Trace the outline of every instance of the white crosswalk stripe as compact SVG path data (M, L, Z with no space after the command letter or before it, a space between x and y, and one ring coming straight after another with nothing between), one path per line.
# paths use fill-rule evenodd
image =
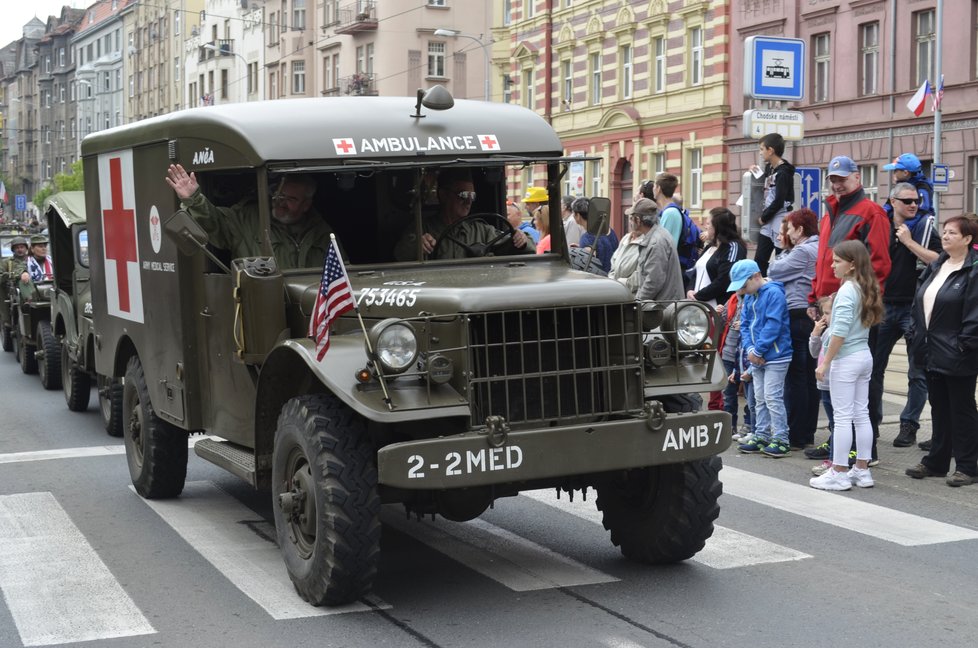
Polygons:
M150 634L156 632L52 494L42 492L0 496L0 587L24 646L51 645Z
M290 619L369 611L390 606L380 601L371 601L373 607L360 602L338 607L313 607L299 597L289 578L279 550L274 541L275 529L250 509L209 482L188 482L180 498L173 500L142 500L151 508L198 552L240 590L264 609L275 619Z
M701 551L694 556L691 560L716 569L726 569L768 563L794 561L812 557L808 554L717 525L713 534ZM556 499L554 489L524 491L521 495L602 526L602 513L597 510L592 497L587 501L582 500L579 495L572 503L564 493L560 500Z

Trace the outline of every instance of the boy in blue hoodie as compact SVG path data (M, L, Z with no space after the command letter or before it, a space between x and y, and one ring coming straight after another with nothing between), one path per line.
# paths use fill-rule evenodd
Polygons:
M737 447L741 453L758 453L777 458L786 456L790 453L788 425L784 397L784 383L792 355L789 316L783 284L764 278L755 260L745 259L735 263L730 270L731 282L727 291L737 291L744 299L741 320L742 343L747 352L753 378L755 402L755 428L753 437Z

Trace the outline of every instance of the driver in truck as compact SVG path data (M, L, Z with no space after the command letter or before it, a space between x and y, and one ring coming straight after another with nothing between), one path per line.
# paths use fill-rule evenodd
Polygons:
M445 169L438 174L438 187L439 211L433 216L423 218L423 232L421 239L422 249L426 257L434 259L456 259L479 255L470 251L479 244L486 244L500 239L503 233L487 222L475 219L467 220L477 196L471 173L466 169ZM417 239L413 226L404 234L395 248L395 257L400 261L415 260ZM518 253L533 252L536 248L521 230L517 229L512 233L512 246Z
M303 175L291 175L285 177L272 199L270 238L274 255L281 269L290 269L322 266L330 241L331 228L313 206L312 199L317 188L313 178ZM181 205L206 231L215 246L229 250L234 258L261 256L261 242L263 238L257 204L251 200L228 207L216 207L201 191L194 173L188 173L181 164L170 164L165 180L181 200Z

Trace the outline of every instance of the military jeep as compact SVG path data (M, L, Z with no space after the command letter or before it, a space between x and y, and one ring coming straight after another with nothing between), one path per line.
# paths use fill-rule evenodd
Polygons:
M298 595L315 605L349 603L370 591L379 562L380 506L396 502L417 516L433 514L460 521L475 518L499 499L545 487L568 491L594 488L612 541L630 559L655 563L688 559L703 547L718 514L720 454L731 443L728 414L696 411L697 394L723 385L713 310L697 302L638 303L621 283L571 268L559 213L559 187L570 164L553 129L535 113L513 105L456 100L437 86L415 98L365 97L286 100L190 109L90 135L82 144L89 229L96 372L123 382L122 416L128 466L137 493L148 498L177 497L185 484L189 434L206 433L194 452L271 494L279 546ZM287 269L272 253L271 202L284 178L297 173L315 178L313 205L336 233L357 308L334 319L323 359L308 331L327 266ZM472 211L497 230L488 245L470 246L465 258L435 259L424 254L424 223L437 213L436 177L448 169L467 169L476 187ZM258 223L254 255L230 259L163 181L169 164L179 164L194 174L203 194L229 219L250 203ZM529 172L549 189L553 253L522 254L504 217L507 196L523 193L514 179ZM396 260L395 247L407 237L414 260ZM595 200L597 224L608 222L608 208Z
M54 334L50 349L45 347L43 354L39 354L39 367L45 387L52 389L63 388L67 407L72 411L81 412L88 410L93 384L97 384L100 409L106 430L111 436L121 436L121 382L111 380L95 372L93 314L90 283L88 230L83 191L57 193L48 199L45 209L49 226L50 250L54 269L50 322Z
M41 381L47 386L50 377L45 368L40 366L45 350L57 344L50 323L50 298L53 288L53 282L49 281L34 282L29 290L21 284L18 277L8 279L8 291L12 320L12 345L15 356L25 374L41 374Z

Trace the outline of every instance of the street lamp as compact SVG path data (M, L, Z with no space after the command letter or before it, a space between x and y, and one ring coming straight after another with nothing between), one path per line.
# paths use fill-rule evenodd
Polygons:
M484 98L486 102L490 101L490 54L488 49L489 43L484 43L481 38L462 33L458 30L442 28L434 30L434 35L440 37L456 38L460 37L467 38L477 43L483 49L485 60Z

